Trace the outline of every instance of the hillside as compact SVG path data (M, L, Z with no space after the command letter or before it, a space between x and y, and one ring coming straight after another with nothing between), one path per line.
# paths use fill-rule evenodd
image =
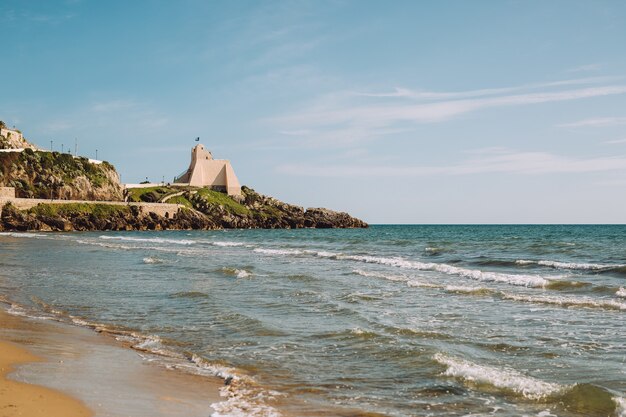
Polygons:
M114 201L122 201L123 195L118 174L113 166L106 162L98 164L92 163L86 158L56 152L36 151L27 148L22 152L0 152L0 186L16 187L16 197L27 198L33 198Z

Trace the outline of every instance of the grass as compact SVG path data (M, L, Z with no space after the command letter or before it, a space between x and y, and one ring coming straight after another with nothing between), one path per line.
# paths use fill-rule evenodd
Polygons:
M55 204L48 204L42 203L26 211L30 214L55 217L58 216L83 215L93 215L97 218L109 218L118 215L130 213L130 208L125 205L114 205L95 203L77 203Z
M127 189L128 196L130 201L135 202L157 202L161 199L169 194L172 194L183 190L177 188L164 186L154 186L156 187L137 188L133 188Z
M210 190L206 188L198 189L197 195L198 195L209 204L214 204L223 206L226 210L232 213L237 214L244 216L250 215L251 211L243 205L237 202L226 194L221 192Z
M193 205L188 199L181 195L182 196L177 196L173 197L168 200L167 201L168 204L180 204L188 208L192 208L194 206Z

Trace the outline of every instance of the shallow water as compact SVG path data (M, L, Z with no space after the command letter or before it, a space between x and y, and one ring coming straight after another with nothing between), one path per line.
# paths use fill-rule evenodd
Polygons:
M367 230L275 230L42 234L0 234L0 293L13 303L13 314L51 316L109 333L140 350L158 354L163 363L186 372L220 376L228 381L215 415L374 415L396 416L461 415L626 416L626 335L623 325L626 314L626 226L374 226Z

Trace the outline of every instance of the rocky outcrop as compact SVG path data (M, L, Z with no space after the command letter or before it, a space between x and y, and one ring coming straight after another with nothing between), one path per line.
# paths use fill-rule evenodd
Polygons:
M26 148L23 152L6 152L0 153L0 186L15 187L17 197L26 198L47 198L74 200L107 201L123 201L123 194L119 179L119 175L111 164L104 162L98 164L90 162L87 158L54 152L35 151Z
M241 229L349 228L360 228L369 227L366 223L347 214L321 208L313 208L305 210L301 207L283 203L273 198L264 196L247 187L243 187L241 197L236 199L229 197L224 194L204 189L189 190L175 197L179 202L190 207L180 207L177 213L171 216L162 216L152 212L146 212L136 205L125 204L71 203L41 203L27 210L19 210L10 203L1 208L0 221L0 231L84 231L107 230L182 230ZM152 198L155 191L148 191L148 198Z
M85 205L68 204L54 205L43 204L30 210L19 210L9 203L2 208L0 219L0 231L102 231L106 230L117 231L144 230L206 230L220 228L206 216L189 209L182 209L170 218L168 218L151 213L144 214L138 207L130 206L107 206L95 203L90 205L89 209L85 211Z
M288 204L271 197L265 196L256 192L252 188L243 186L241 197L222 197L218 199L213 198L216 193L188 191L183 197L188 198L195 209L205 214L223 228L253 228L276 229L314 228L360 228L369 227L366 223L345 213L319 208L310 208L306 210L302 207Z

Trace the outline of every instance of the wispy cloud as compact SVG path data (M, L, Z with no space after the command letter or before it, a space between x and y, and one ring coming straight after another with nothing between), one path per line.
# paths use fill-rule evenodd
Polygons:
M351 164L343 165L314 165L292 164L282 165L277 168L278 172L293 175L321 177L412 177L442 175L464 175L488 173L505 173L530 175L564 173L584 173L622 170L626 170L626 155L609 157L581 158L575 158L543 152L523 152L505 149L487 149L476 152L476 156L457 164L433 166L365 165Z
M568 70L567 72L573 73L588 72L598 71L604 68L605 65L600 63L594 63L592 64L588 64L575 67Z
M581 120L574 122L563 124L557 125L560 127L570 128L585 127L604 127L609 126L622 125L626 124L626 117L603 117L599 118L592 118Z
M520 91L537 89L578 85L584 85L604 83L621 79L617 77L588 77L586 78L570 79L544 83L534 83L511 87L493 88L456 92L445 92L417 91L409 89L396 87L393 91L389 92L376 93L366 92L355 92L354 94L358 96L370 97L389 98L399 97L420 100L434 100L457 99L480 97L506 94Z
M626 143L626 138L622 139L620 139L607 141L604 143L609 144L619 144Z
M578 100L587 98L626 94L626 85L609 85L563 90L563 86L595 82L594 78L593 79L567 80L543 84L547 91L529 92L514 94L508 94L528 86L446 93L428 92L414 93L409 90L399 88L386 96L394 100L381 102L380 95L368 96L359 95L351 92L337 92L323 97L312 105L289 115L271 120L281 131L304 130L312 132L309 136L302 136L313 146L325 146L330 145L341 146L378 136L397 133L418 124L444 122L468 113L491 108L528 105Z

